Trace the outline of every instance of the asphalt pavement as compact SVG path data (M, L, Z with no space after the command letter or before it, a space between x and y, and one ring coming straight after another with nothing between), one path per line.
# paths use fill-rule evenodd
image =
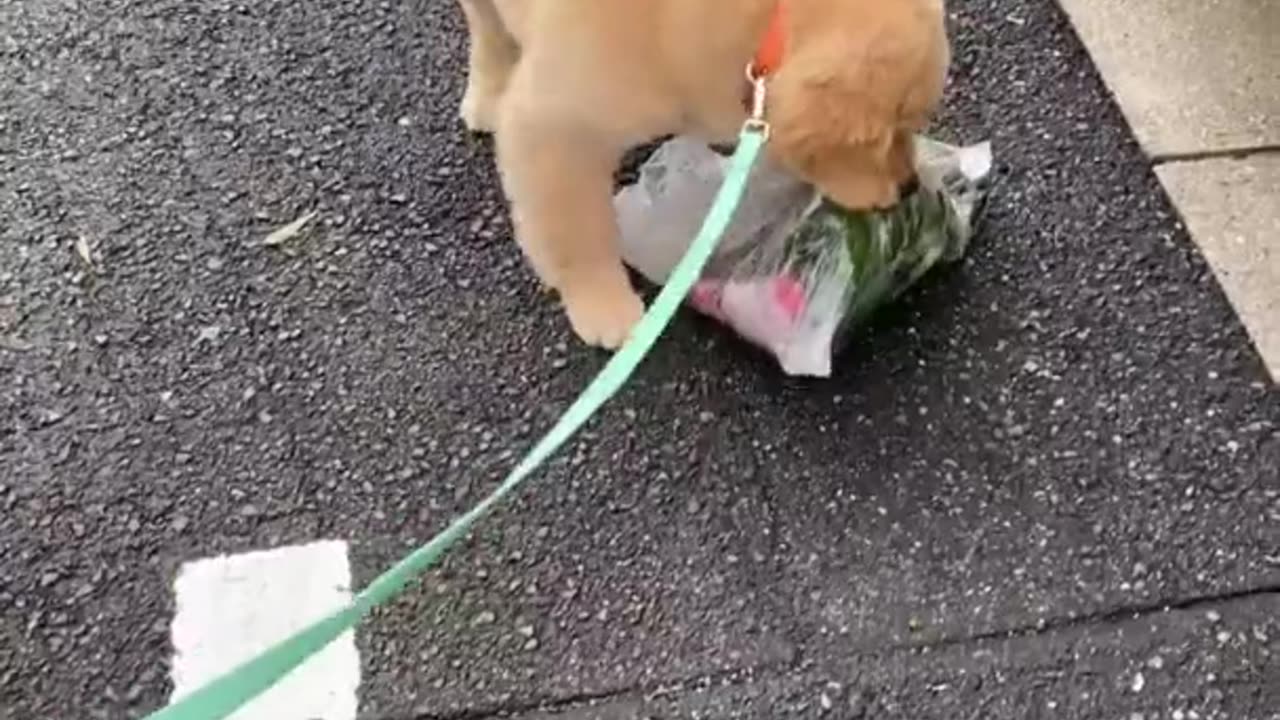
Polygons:
M706 320L682 315L627 390L543 474L414 589L359 631L361 720L490 717L696 718L1280 718L1280 394L1068 25L1052 0L952 0L956 60L941 138L993 141L1002 179L967 260L931 278L859 337L830 381L786 380L767 359ZM456 118L466 42L453 2L69 0L0 3L0 719L140 717L169 699L174 572L190 559L331 538L348 541L360 585L480 497L601 366L604 356L578 346L512 244L486 141L467 137ZM277 247L261 245L268 232L314 209L312 226Z

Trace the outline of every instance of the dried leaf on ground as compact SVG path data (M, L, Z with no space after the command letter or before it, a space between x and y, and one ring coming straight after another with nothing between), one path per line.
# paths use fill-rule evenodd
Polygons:
M311 211L302 216L290 223L277 229L268 235L262 242L262 246L269 247L281 245L299 234L303 227L317 215L317 211Z
M97 270L92 254L92 250L87 239L83 236L78 236L75 245L75 249L81 260L90 271L96 272Z
M16 336L4 335L0 335L0 350L6 350L14 352L25 352L34 349L34 344L26 340Z

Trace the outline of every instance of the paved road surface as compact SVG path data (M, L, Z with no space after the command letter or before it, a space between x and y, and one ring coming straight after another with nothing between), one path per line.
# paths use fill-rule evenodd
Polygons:
M1277 718L1280 697L1280 399L1205 263L1179 224L1061 13L1049 0L955 0L956 70L944 128L951 138L993 138L1005 177L969 260L934 279L862 337L831 382L788 382L764 359L703 320L681 318L630 389L539 480L429 579L358 632L360 718L478 718L502 711L571 717L1108 718ZM136 718L168 699L175 576L182 564L207 557L332 539L347 542L357 586L476 499L600 366L602 357L575 346L556 310L539 295L510 240L485 143L465 137L455 119L464 44L452 2L32 1L0 4L0 665L0 718ZM257 246L265 233L315 208L315 227L281 249ZM79 237L91 247L92 272L72 248Z

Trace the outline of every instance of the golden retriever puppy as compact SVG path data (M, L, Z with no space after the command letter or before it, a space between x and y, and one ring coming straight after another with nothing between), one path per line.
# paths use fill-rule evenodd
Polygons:
M941 0L460 0L470 33L469 76L460 114L470 130L495 132L496 156L518 243L540 279L559 294L573 330L586 343L613 349L623 343L644 310L619 258L611 181L625 150L667 134L692 134L713 143L733 142L747 115L745 71L770 24L777 21L786 43L780 65L768 80L766 117L773 131L766 150L787 169L818 186L828 197L854 210L894 205L900 188L912 179L912 137L926 125L941 95L950 57Z

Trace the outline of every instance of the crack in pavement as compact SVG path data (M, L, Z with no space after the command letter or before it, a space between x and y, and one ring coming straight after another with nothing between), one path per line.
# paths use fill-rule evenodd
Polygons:
M1170 163L1189 162L1212 159L1224 159L1241 160L1257 155L1280 153L1280 144L1260 144L1256 145L1211 149L1195 151L1154 153L1150 155L1152 164L1157 166Z
M545 713L550 714L619 699L633 698L638 702L678 696L689 692L748 685L768 679L781 680L804 669L821 670L804 663L798 650L794 662L774 663L688 678L666 683L636 686L595 693L572 694L557 698L504 704L452 713L423 713L389 717L381 720L489 720L493 718L520 716L526 713ZM1227 606L1240 601L1272 596L1280 601L1280 583L1245 590L1183 599L1175 602L1122 607L1073 619L1050 623L1043 626L1030 626L922 644L889 646L876 650L854 654L842 659L843 664L880 664L892 656L916 655L920 653L982 645L993 642L1059 634L1069 630L1097 628L1134 621L1149 615Z
M1072 618L1068 617L1041 623L1017 626L997 631L973 634L923 643L905 643L886 646L885 651L892 652L922 649L942 649L987 641L1047 635L1073 629L1091 627L1102 627L1140 618L1153 614L1192 609L1227 603L1248 598L1272 595L1280 596L1280 582L1253 588L1192 597L1170 602L1146 603L1121 606Z
M749 682L756 674L771 670L794 670L795 662L782 663L767 663L757 667L728 670L677 681L634 686L590 693L579 693L551 699L532 700L465 709L446 713L416 713L386 716L378 720L487 720L491 718L509 717L520 713L554 711L590 705L599 702L634 696L655 699L707 688Z

